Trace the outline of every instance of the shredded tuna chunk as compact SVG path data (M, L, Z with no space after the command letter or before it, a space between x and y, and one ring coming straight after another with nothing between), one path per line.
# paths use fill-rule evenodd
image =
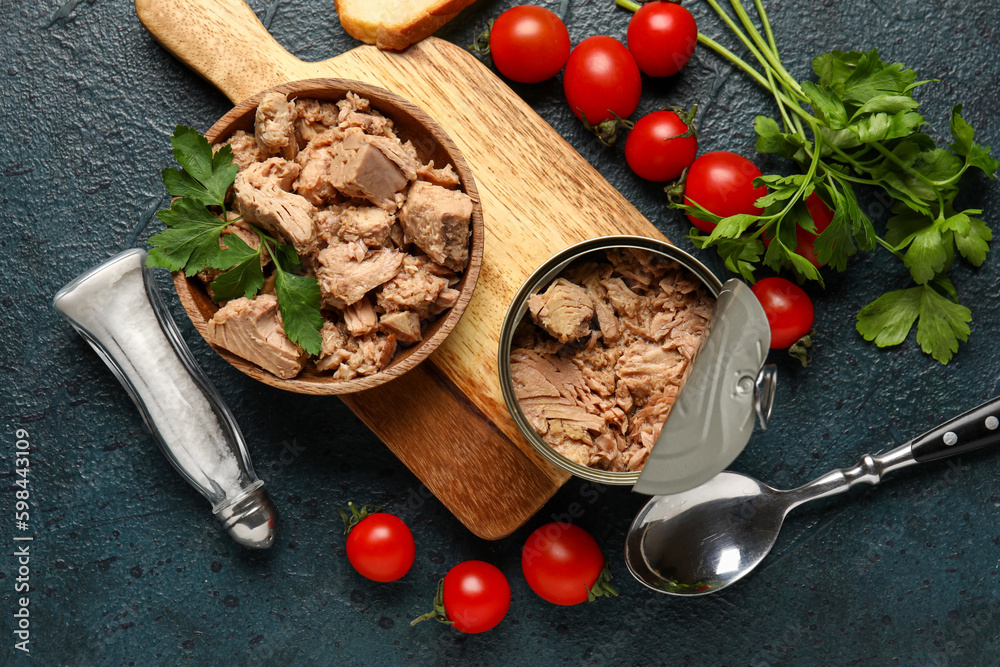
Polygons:
M281 93L266 93L258 105L255 116L255 137L258 145L263 152L268 155L279 155L287 160L294 159L298 151L298 143L295 132L296 107L293 103L289 103L286 96Z
M405 205L400 213L400 219L407 242L412 242L424 252L435 262L456 271L463 270L468 262L468 244L470 232L470 220L473 210L472 199L463 192L450 190L424 181L417 181L410 187Z
M213 147L216 152L222 145L229 145L233 152L234 161L238 164L241 169L246 167L253 163L264 159L262 152L253 136L248 134L242 130L237 130L224 144Z
M686 270L660 256L640 251L611 251L607 262L584 262L568 267L546 291L529 299L530 318L526 316L516 329L510 361L514 390L524 414L543 440L568 459L589 467L620 472L642 470L690 368L690 362L712 310L712 300ZM591 324L596 318L598 330L591 331Z
M447 289L447 282L444 278L434 275L427 270L425 264L415 257L408 255L403 259L401 269L392 278L384 283L377 296L377 305L382 312L413 311L421 318L426 318L441 296L443 291Z
M314 219L317 230L317 238L321 241L323 246L337 245L342 242L339 235L340 227L340 215L342 208L336 205L332 205L320 210L315 214Z
M304 147L317 136L332 128L337 127L339 111L335 104L331 104L308 98L304 99L295 99L295 130L298 143L300 148Z
M374 206L356 207L345 207L340 213L338 236L346 242L359 241L370 247L376 248L390 245L390 231L395 218L383 209Z
M315 239L314 206L301 196L287 191L300 169L297 164L278 158L272 158L260 163L255 163L237 173L234 185L236 205L246 220L261 227L270 233L293 246L301 255L310 252Z
M346 243L322 250L318 255L318 266L316 275L324 302L335 308L343 308L357 302L368 292L381 285L395 276L402 266L406 256L396 250L384 249L368 253L364 245L359 243Z
M343 134L339 129L332 129L315 136L296 157L296 163L302 168L294 185L295 191L316 206L335 201L339 194L330 177L330 169L334 159L334 153L342 142Z
M537 324L562 343L574 341L590 334L590 323L594 313L594 303L585 289L562 278L558 278L542 293L532 295L528 300L528 308L532 318Z
M336 190L348 197L362 198L393 213L400 207L396 196L402 197L402 193L409 181L397 165L385 156L384 152L369 141L371 138L359 133L353 135L348 131L344 140L334 147L329 168L329 181Z
M357 302L346 307L344 311L345 324L349 333L354 336L363 336L377 330L379 326L378 317L373 308L369 298L365 296Z
M618 339L620 331L619 322L609 302L607 289L600 281L611 276L611 266L588 262L578 267L570 280L574 280L584 287L593 304L599 330L606 342L613 342Z
M444 168L438 169L434 168L434 162L432 159L428 164L420 166L416 171L416 175L420 179L436 185L452 189L458 188L460 184L459 177L450 164L446 164Z
M393 122L377 111L372 109L369 100L349 91L344 100L337 102L339 128L344 129L352 127L358 128L367 134L383 136L392 139L396 139Z
M422 339L419 316L414 311L402 311L387 313L380 317L378 323L381 330L396 337L398 341L406 343L415 343Z
M285 379L294 377L302 370L309 356L304 350L289 339L284 330L276 297L269 295L259 295L252 299L243 297L229 301L208 322L207 333L209 341L261 367L279 377Z
M386 336L379 333L373 333L361 337L349 335L344 324L325 321L322 331L322 349L316 364L317 371L333 371L332 377L339 380L350 380L360 376L374 374L386 367L395 353L397 340L392 336Z
M379 137L370 137L369 142L381 151L385 157L395 164L409 181L417 180L418 170L426 168L418 159L414 157L415 151L410 150L411 146L409 141L405 145L400 143L398 139L391 139Z
M429 314L433 316L451 308L457 303L461 294L458 290L447 287L442 290L429 309Z

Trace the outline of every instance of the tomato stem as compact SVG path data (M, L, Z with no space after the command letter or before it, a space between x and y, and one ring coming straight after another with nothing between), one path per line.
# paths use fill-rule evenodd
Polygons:
M619 596L618 592L611 583L612 576L609 569L609 567L607 563L600 573L591 587L587 588L588 598L588 602L594 602L598 597Z
M608 110L615 118L604 121L596 125L592 125L588 120L583 110L578 108L582 122L586 130L595 135L601 142L605 146L609 148L615 144L621 129L631 129L635 126L633 122L622 118L617 114L609 109Z
M410 622L411 627L422 621L433 619L445 624L454 625L454 621L449 619L444 605L443 598L444 578L439 581L433 605L432 611L426 613L416 618Z
M473 43L467 46L467 50L489 67L491 63L490 38L494 20L491 19L488 23L486 28L479 32L474 39Z
M816 330L812 329L806 334L800 338L788 348L788 355L800 362L803 367L807 367L811 360L811 356L808 352L812 344L813 338L816 334Z
M345 524L344 534L348 535L359 523L365 519L372 513L380 511L382 507L377 507L369 504L363 505L360 509L354 505L354 503L349 501L348 506L351 513L349 516L343 509L337 508Z
M616 5L632 12L638 11L643 5L633 0L616 0Z

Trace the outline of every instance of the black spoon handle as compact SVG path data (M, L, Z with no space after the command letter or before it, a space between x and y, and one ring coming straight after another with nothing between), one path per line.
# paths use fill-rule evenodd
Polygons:
M919 462L927 462L967 452L1000 442L1000 397L997 397L934 428L913 440L911 444L913 458Z

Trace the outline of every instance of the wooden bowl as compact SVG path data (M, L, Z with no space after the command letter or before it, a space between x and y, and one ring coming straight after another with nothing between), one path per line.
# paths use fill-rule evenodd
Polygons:
M473 201L469 262L455 288L460 291L460 297L454 306L429 324L420 343L398 351L392 362L380 372L346 381L333 379L330 373L319 373L311 360L299 375L291 379L282 379L219 346L209 344L233 366L248 376L278 388L299 393L318 395L353 393L381 385L413 368L432 353L455 327L469 302L476 284L482 260L484 233L482 210L472 173L456 145L439 125L422 110L407 100L384 89L357 81L341 79L311 79L292 82L263 91L239 104L213 125L205 135L210 143L223 142L240 129L252 134L256 107L265 92L282 92L291 99L298 97L334 102L343 99L349 90L369 100L372 107L394 122L396 132L403 141L410 140L422 161L434 160L436 168L451 163L460 179L462 189ZM208 343L207 322L219 308L196 277L188 278L181 271L172 277L181 303L195 327Z

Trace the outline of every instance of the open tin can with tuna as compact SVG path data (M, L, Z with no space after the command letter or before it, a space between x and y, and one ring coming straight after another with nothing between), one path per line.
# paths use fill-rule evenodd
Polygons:
M499 373L503 398L520 431L545 459L577 477L604 484L631 485L635 491L651 495L676 493L701 485L726 468L746 446L757 418L765 429L773 403L776 375L774 367L763 365L770 345L770 330L762 308L747 284L734 278L724 284L697 259L664 240L624 235L593 238L567 248L550 258L527 279L513 299L502 326L499 349Z

